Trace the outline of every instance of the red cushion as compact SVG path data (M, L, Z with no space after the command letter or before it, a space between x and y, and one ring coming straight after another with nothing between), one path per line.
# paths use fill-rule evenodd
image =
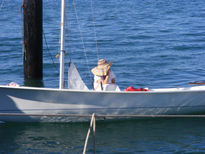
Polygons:
M127 88L123 91L150 91L148 89L142 88L135 88L131 86Z

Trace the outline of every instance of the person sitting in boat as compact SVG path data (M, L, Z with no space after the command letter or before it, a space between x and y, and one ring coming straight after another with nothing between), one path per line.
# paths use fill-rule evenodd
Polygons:
M91 70L94 75L94 90L99 91L118 91L119 89L119 88L116 84L115 75L111 70L110 68L112 64L112 61L109 62L109 63L104 59L100 59L97 66Z

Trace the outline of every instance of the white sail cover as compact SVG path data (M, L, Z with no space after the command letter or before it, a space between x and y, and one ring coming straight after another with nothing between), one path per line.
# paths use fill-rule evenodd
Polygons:
M82 90L89 90L81 78L81 77L77 69L73 63L71 61L68 69L68 87L69 89Z

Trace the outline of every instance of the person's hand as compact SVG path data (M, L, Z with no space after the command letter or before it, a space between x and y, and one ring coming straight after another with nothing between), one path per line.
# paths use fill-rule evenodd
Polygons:
M110 69L107 71L107 75L105 76L109 76L110 74Z

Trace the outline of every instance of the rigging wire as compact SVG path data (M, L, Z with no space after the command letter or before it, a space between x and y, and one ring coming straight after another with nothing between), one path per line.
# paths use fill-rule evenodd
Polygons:
M82 31L79 23L79 19L77 13L75 2L75 0L73 0L73 4L72 2L74 9L76 18L78 26L78 27L80 34L81 41L83 48L84 54L86 61L88 69L90 79L91 85L92 83L92 79L90 71L91 70L89 66L89 63L86 50L85 48L85 44L83 38Z
M59 73L59 70L57 69L56 62L55 64L53 57L52 59L52 55L48 47L48 45L44 31L43 34L46 46L46 50L50 57L55 68L58 73Z
M99 61L99 57L98 44L96 31L96 27L94 15L93 6L93 2L94 1L90 0L91 11L92 15L92 21L94 29L94 35L95 37L96 49L97 58Z
M68 21L68 51L69 62L71 62L71 58L72 60L71 55L72 53L71 52L72 48L71 50L71 22L69 22L70 21L68 16L67 16L65 12L66 20L67 21ZM66 29L67 23L66 25L67 22L65 22L65 31L67 28ZM70 10L73 8L71 6L70 9L67 10ZM69 3L69 1L70 0L68 0L68 5ZM68 6L69 9L69 4Z

